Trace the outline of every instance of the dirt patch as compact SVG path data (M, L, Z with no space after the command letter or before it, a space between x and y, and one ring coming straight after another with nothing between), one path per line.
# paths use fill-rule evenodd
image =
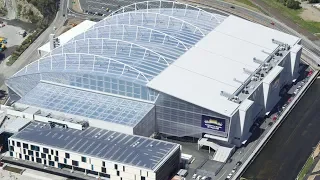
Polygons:
M307 21L311 21L320 22L320 10L315 7L312 6L312 5L305 2L302 2L301 5L303 9L302 13L300 15L301 18Z

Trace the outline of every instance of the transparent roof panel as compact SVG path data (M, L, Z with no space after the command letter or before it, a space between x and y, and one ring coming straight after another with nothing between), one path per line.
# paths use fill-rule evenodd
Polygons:
M57 80L61 75L74 74L78 74L84 77L92 74L96 77L110 77L118 79L120 81L132 82L143 86L140 90L130 89L128 91L139 91L143 93L122 93L121 95L133 98L154 101L157 95L156 93L145 93L147 88L146 84L159 74L184 54L200 40L219 25L227 17L220 15L207 12L197 7L173 1L147 1L136 3L123 7L81 34L75 37L68 42L54 49L45 56L23 68L12 77L7 80L7 84L19 95L24 95L46 76L52 76L53 78L45 81L65 84L86 89L101 91L109 93L115 93L103 90L109 89L109 85L102 82L97 79L90 81L93 84L88 84L85 80L77 82L73 84L63 83L66 79ZM118 84L110 88L122 91L123 87Z
M62 112L86 117L115 123L133 127L155 106L153 104L137 101L131 100L119 97L103 94L86 91L84 90L67 87L41 82L34 88L19 100L19 103L30 105L53 110Z

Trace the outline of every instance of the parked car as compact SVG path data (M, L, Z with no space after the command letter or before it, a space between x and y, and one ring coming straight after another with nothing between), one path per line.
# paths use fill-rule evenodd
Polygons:
M239 160L236 164L236 166L238 166L242 165L242 162L240 161Z
M196 179L197 178L197 174L193 174L192 179Z

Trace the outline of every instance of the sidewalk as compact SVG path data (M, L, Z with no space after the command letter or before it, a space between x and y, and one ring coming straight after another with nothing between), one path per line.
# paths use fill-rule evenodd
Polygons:
M17 166L9 164L4 164L2 168L0 168L0 179L3 180L63 180L67 179L59 176L48 174L43 172L37 171L30 169L24 168ZM22 175L8 171L1 169L6 165L10 165L8 166L15 167L21 169L25 169L25 170L22 174Z

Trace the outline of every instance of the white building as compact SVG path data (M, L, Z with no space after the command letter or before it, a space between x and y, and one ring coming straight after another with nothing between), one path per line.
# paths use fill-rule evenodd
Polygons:
M72 37L68 42L54 49L47 55L25 67L6 81L10 94L10 98L28 106L37 107L79 116L88 120L90 124L110 130L135 135L149 136L155 131L167 136L207 138L219 156L218 161L224 162L236 146L241 146L251 135L249 130L257 118L262 117L269 113L280 99L280 92L298 76L301 52L301 39L284 33L231 15L227 16L207 12L196 7L172 1L154 1L137 3L122 8L82 33Z

